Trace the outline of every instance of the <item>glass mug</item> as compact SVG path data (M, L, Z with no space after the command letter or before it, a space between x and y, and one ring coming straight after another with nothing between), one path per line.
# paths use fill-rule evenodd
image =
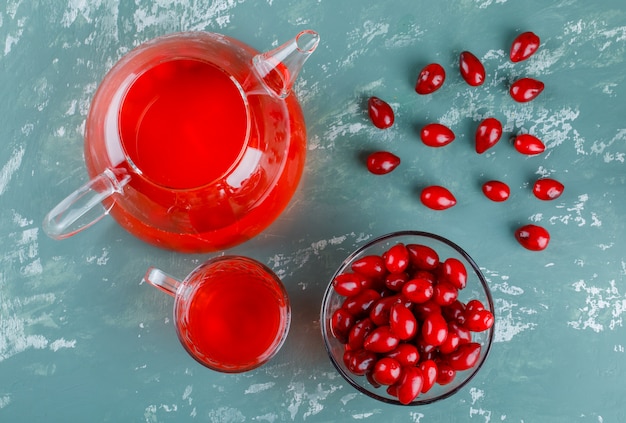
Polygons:
M175 298L173 316L179 341L188 353L201 364L213 370L228 373L237 373L252 370L269 361L283 345L289 331L291 311L287 293L281 281L268 267L253 259L240 256L222 256L207 260L181 281L155 268L149 268L143 280Z

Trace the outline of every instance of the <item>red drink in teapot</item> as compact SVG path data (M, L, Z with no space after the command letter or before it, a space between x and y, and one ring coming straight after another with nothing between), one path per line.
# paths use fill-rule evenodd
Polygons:
M86 123L85 140L85 160L91 180L49 213L44 222L44 230L54 238L66 238L89 226L106 214L111 214L119 224L131 233L154 245L179 251L198 253L228 248L256 236L280 215L295 192L303 170L306 148L306 127L298 101L290 91L293 80L304 62L317 46L319 38L313 31L304 31L291 41L269 52L261 54L247 45L226 36L203 32L179 33L161 37L144 44L123 57L106 76L95 94Z
M212 182L226 173L242 154L246 145L249 122L248 104L244 100L240 88L227 73L210 63L193 59L176 59L159 63L138 76L128 89L122 101L119 116L119 133L123 147L127 155L146 178L161 186L183 190L201 187Z

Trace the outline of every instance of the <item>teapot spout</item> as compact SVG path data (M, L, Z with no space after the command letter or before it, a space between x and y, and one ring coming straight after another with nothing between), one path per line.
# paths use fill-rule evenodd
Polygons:
M282 99L288 96L295 81L306 60L314 51L319 43L320 36L317 32L310 30L306 30L301 32L292 39L284 44L270 51L256 55L252 60L253 70L264 90L270 94Z

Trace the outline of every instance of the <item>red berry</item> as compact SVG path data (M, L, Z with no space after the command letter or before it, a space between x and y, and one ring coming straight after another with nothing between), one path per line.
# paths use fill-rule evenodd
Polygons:
M475 149L477 153L481 154L495 145L500 139L503 131L502 124L496 118L490 117L485 119L478 125L475 136Z
M401 291L404 285L409 279L409 275L405 272L400 272L398 273L392 273L388 274L385 278L385 286L392 291L397 291L395 292Z
M417 348L414 344L410 343L400 343L397 348L390 352L385 355L388 357L393 358L399 362L403 366L414 366L418 363L420 358L419 353Z
M397 385L397 397L399 402L405 405L409 404L418 396L422 389L424 381L424 378L421 370L417 367L405 367L402 371L402 375Z
M471 342L460 345L457 350L445 356L445 360L455 371L462 371L470 369L476 365L480 357L481 349L481 345L475 342Z
M402 293L406 298L415 303L423 303L427 301L434 296L434 288L433 284L429 281L425 279L418 278L407 281L404 285L402 289Z
M433 298L436 303L442 306L446 306L451 304L458 299L458 290L451 282L445 281L440 281L435 285L434 290Z
M415 303L413 309L418 321L422 322L427 317L431 314L442 314L442 307L431 298L425 302L419 303ZM433 291L434 293L434 286Z
M387 272L384 261L381 256L375 255L369 255L361 258L353 262L351 266L352 270L359 273L372 278L376 278L383 277Z
M393 125L394 121L394 114L393 110L389 104L383 100L377 97L370 97L368 100L368 113L371 120L373 124L377 127L381 129L386 129Z
M369 318L364 318L353 325L349 332L347 345L353 350L358 350L363 348L363 344L365 339L371 332L376 326Z
M465 322L465 310L466 306L462 302L457 299L453 303L442 308L442 314L448 322L456 322L462 324Z
M431 360L425 360L419 363L419 367L422 372L424 380L422 388L421 393L425 393L429 391L434 385L437 379L438 370L435 361Z
M430 147L441 147L446 145L450 143L455 139L455 135L453 131L446 126L438 123L432 123L424 126L421 130L421 139L424 144Z
M477 57L468 51L465 51L460 54L460 61L459 61L461 77L471 86L478 86L484 83L485 77L485 70L483 65Z
M521 134L516 137L514 141L514 146L516 150L522 154L529 155L534 155L542 153L545 149L544 143L538 138L532 135L528 134Z
M458 289L464 289L467 283L467 271L465 265L458 259L452 257L445 260L442 267L443 275L447 281L449 281L452 285Z
M445 187L433 185L435 186L429 186L424 188L421 193L421 201L425 206L434 210L444 210L454 206L457 202L455 196Z
M458 333L449 331L446 339L443 344L439 346L439 351L443 354L448 354L454 352L458 348L461 343L460 337Z
M409 253L405 245L400 243L393 246L385 253L383 257L385 261L385 265L387 269L390 273L397 273L405 271L409 264Z
M375 388L379 388L382 386L378 382L373 379L372 375L372 371L368 371L370 372L367 372L365 376L366 376L367 381Z
M349 333L356 320L355 318L349 311L342 308L338 308L333 314L331 318L330 324L331 332L333 336L343 343L347 343Z
M427 345L437 346L441 345L446 339L448 332L448 325L443 316L439 313L432 313L427 315L423 322L421 334L422 334L422 339Z
M337 276L333 281L333 286L335 290L338 294L346 297L357 294L363 289L364 284L363 279L365 278L361 275L353 273L344 273Z
M395 334L393 334L389 326L379 326L370 333L364 340L364 349L378 353L386 353L395 349L398 345L400 340Z
M431 63L423 68L420 73L416 82L415 91L420 95L430 94L439 89L443 84L445 80L445 71L443 67L436 63Z
M391 385L398 381L400 377L402 372L402 368L399 362L392 358L388 357L383 357L377 361L373 367L372 372L372 379L378 383L382 385Z
M471 331L476 332L481 332L490 328L493 326L495 320L492 312L483 308L482 310L476 310L467 314L466 316L465 327Z
M388 325L389 323L389 318L391 307L401 299L396 295L392 296L386 296L382 297L374 303L371 309L369 314L369 318L373 321L375 325L379 326Z
M346 298L341 307L349 312L349 313L358 318L369 314L370 311L375 302L380 298L380 293L373 289L364 289L359 293L350 297Z
M518 35L513 42L511 46L510 53L510 60L513 62L519 62L527 59L535 53L538 49L540 45L540 39L537 35L532 32L525 32Z
M485 182L482 186L482 190L485 196L489 199L495 202L501 202L505 201L509 198L510 194L510 190L509 186L505 183L500 181L494 180Z
M409 256L411 264L418 269L423 270L432 270L438 267L439 261L439 257L436 251L430 247L425 245L417 244L408 244L407 249L409 252Z
M515 101L520 102L528 102L536 98L544 89L544 83L538 80L531 78L525 78L519 79L512 84L509 91L511 96Z
M412 311L403 304L394 304L391 308L389 316L389 324L392 332L401 340L409 340L416 334L418 326L416 319Z
M369 171L376 175L383 175L389 173L395 169L400 163L400 158L392 153L384 151L379 151L370 154L367 158L366 164Z
M448 333L454 333L459 336L460 344L472 342L472 334L470 330L464 326L457 322L453 321L448 323Z
M483 310L485 309L484 305L480 300L476 299L471 299L473 300L468 301L466 305L465 306L465 312L467 313L471 313L476 311Z
M515 232L515 237L522 246L532 251L539 251L544 249L547 247L550 240L550 236L547 230L539 225L529 224L518 228Z
M533 189L533 193L538 199L546 201L553 200L559 197L563 193L564 189L564 185L558 181L554 179L548 178L541 178L534 183Z
M374 366L378 358L376 354L370 351L362 349L354 351L350 350L345 350L343 359L346 366L353 374L358 375L364 375L370 371Z
M446 385L452 382L456 375L456 371L451 365L444 361L436 361L438 372L436 382L440 385Z

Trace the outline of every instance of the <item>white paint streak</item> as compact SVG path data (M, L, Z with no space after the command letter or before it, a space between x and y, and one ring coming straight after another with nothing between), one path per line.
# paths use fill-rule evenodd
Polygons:
M566 224L572 222L581 227L586 225L589 218L591 221L590 226L595 227L599 227L603 225L596 212L591 212L589 216L585 217L584 210L585 212L585 205L589 198L588 194L582 194L577 197L577 202L570 206L561 205L556 208L565 209L567 213L550 217L548 221L552 224L559 222Z
M495 313L497 317L495 325L494 342L507 342L512 340L515 336L528 329L533 330L538 324L524 321L523 315L527 315L536 314L535 310L524 308L520 308L518 304L504 299L495 299Z
M352 414L352 418L356 420L360 420L367 419L373 416L378 413L370 412L365 412L367 413L362 413Z
M76 339L68 341L63 338L60 338L50 343L49 348L51 350L54 352L58 351L59 349L68 348L75 348L76 346Z
M470 407L469 414L470 418L477 416L483 417L485 423L489 423L491 420L491 411L482 409L483 408L478 408Z
M11 403L11 396L9 395L4 395L0 397L0 409L4 408L5 407Z
M185 389L182 396L183 401L188 401L188 404L191 405L193 400L192 401L191 394L194 388L190 385L187 385Z
M40 294L25 298L3 299L0 305L0 342L0 362L26 350L31 349L44 349L50 344L49 340L44 336L40 334L34 334L31 326L33 323L29 321L28 310L32 308L37 309L41 307L53 304L56 299L54 294ZM0 273L0 282L4 278Z
M512 298L495 298L494 304L496 319L494 337L494 342L508 342L521 332L534 329L537 325L534 323L526 321L528 317L538 313L536 310L519 306ZM513 285L509 282L510 278L508 275L502 275L498 271L482 268L483 273L488 279L493 293L498 292L506 296L513 297L520 297L524 296L525 292L523 288ZM494 281L497 277L501 282Z
M99 256L88 256L86 259L87 263L91 263L90 264L95 262L97 265L102 266L106 265L109 260L109 254L108 250L103 248L102 250L102 254Z
M18 18L16 21L16 13L18 2L12 10L7 10L7 13L10 18L15 21L15 29L13 33L7 33L4 45L4 56L8 55L12 50L14 46L18 44L22 36L28 20L24 17ZM4 23L0 20L0 27ZM7 9L11 9L10 5Z
M291 416L291 420L295 420L301 410L302 412L302 420L306 420L306 418L316 415L322 411L324 407L322 403L329 395L338 390L342 389L342 385L331 385L325 389L321 383L317 385L314 392L307 392L304 383L300 382L291 382L285 394L289 397L289 401L287 408ZM303 410L300 408L306 408Z
M162 27L168 24L179 26L181 22L187 22L185 30L202 30L208 27L216 26L220 28L224 28L230 24L231 18L230 12L237 4L238 0L216 0L209 3L204 2L190 3L185 0L156 0L144 2L137 1L138 7L135 12L133 18L138 33L155 26Z
M477 401L484 398L485 394L483 390L473 387L469 389L469 394L470 392L472 403L470 404L475 405Z
M0 196L3 195L6 190L11 179L15 173L20 168L25 152L25 148L21 146L18 148L14 149L9 160L5 163L0 171Z
M620 292L615 280L610 280L607 287L600 287L583 280L580 280L572 284L575 291L585 295L584 306L577 308L577 319L568 322L568 326L578 330L592 329L595 332L600 332L606 329L612 330L623 326L623 316L626 311L626 296Z
M247 421L245 417L240 410L230 407L223 406L212 410L208 413L209 421L215 423L224 422L235 423Z
M414 45L421 37L425 31L415 24L411 24L406 32L402 33L397 33L393 35L385 41L385 47L389 49L396 48L406 47Z
M313 256L317 256L325 249L329 246L333 246L342 244L349 238L356 238L355 242L360 242L368 237L362 234L349 234L339 235L329 239L312 242L309 246L295 251L289 254L277 254L268 259L268 264L277 275L278 277L283 278L288 275L285 268L288 267L291 269L290 275L296 270L302 268Z
M275 382L268 382L266 383L262 383L250 385L244 392L244 394L254 394L270 389L275 386Z
M368 51L367 47L375 38L385 36L389 30L389 24L382 22L376 22L368 20L362 24L362 27L355 29L347 33L347 39L348 43L345 50L351 53L337 63L339 68L344 68L353 67L357 59Z
M495 3L496 4L502 4L506 3L507 0L475 0L475 2L478 6L479 8L483 9L488 7Z

